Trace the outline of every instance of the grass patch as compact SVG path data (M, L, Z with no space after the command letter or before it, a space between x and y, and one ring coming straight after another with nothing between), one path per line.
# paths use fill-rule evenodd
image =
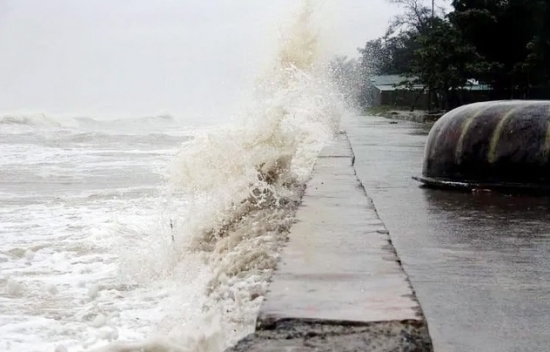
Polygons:
M404 107L386 106L384 106L380 105L382 106L367 107L364 111L366 115L376 116L391 117L397 115L401 112L409 112L410 110Z
M376 116L388 118L395 120L403 120L416 122L421 123L432 123L438 119L443 113L430 113L424 110L417 110L411 111L407 107L385 106L376 106L374 107L369 107L364 109L364 114L368 116Z

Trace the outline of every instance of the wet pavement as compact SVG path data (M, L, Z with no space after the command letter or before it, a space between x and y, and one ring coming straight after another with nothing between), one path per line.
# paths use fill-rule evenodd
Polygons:
M453 352L458 351L550 351L550 197L517 196L495 193L463 193L422 188L411 176L420 174L425 143L430 126L401 121L396 124L387 119L376 117L355 116L347 118L344 124L355 154L355 169L386 226L419 299L428 323L435 351Z
M352 164L353 153L345 134L341 134L336 142L324 149L316 163L289 234L289 239L283 250L258 316L255 333L240 341L231 351L313 351L317 352L330 351L398 351L421 352L432 351L431 342L424 318L406 275L390 242L388 232L361 186Z

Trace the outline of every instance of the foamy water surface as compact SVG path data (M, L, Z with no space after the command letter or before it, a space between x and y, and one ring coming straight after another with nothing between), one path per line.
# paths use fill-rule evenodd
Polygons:
M199 131L180 119L168 115L112 120L83 117L61 117L39 114L1 116L0 122L0 351L222 351L253 330L256 316L281 247L285 240L304 187L318 152L338 131L343 108L327 77L324 64L318 57L320 43L314 29L315 10L307 1L282 39L281 47L272 69L259 79L252 99L241 110L238 124Z
M167 295L171 285L156 290L137 288L135 280L126 279L120 275L120 255L122 249L141 241L149 234L163 232L163 212L168 211L163 193L163 170L186 137L166 127L172 121L166 118L165 126L155 123L156 133L132 133L106 125L103 130L75 124L69 128L50 123L53 117L32 116L2 119L0 132L0 211L2 219L0 226L0 337L0 351L54 351L56 345L63 345L72 350L104 340L143 337L163 314L159 305L149 303ZM175 198L170 201L185 206L184 202ZM145 122L137 118L133 123Z

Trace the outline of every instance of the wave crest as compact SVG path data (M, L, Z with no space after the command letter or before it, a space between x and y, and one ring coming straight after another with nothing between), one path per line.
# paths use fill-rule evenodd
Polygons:
M6 114L0 116L0 125L22 128L33 131L38 130L43 130L47 131L53 129L73 130L84 131L118 131L123 130L136 132L141 131L150 132L152 128L155 132L166 128L176 128L182 126L182 122L171 115L165 114L128 118L123 118L105 119L86 117L72 116L52 115L44 113L28 113L26 114Z

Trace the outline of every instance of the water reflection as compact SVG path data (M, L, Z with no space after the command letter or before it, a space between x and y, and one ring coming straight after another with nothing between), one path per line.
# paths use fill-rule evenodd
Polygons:
M436 351L466 352L519 351L550 351L550 336L547 332L550 321L550 265L550 196L510 194L496 192L476 193L424 188L410 177L421 173L424 146L430 126L401 122L391 125L385 119L359 118L347 120L347 129L356 157L356 170L389 230L426 315Z
M422 193L428 205L427 210L431 213L440 215L472 220L474 224L468 224L468 226L474 226L482 224L485 220L499 225L503 221L511 223L519 223L523 225L527 225L532 222L538 224L547 223L550 219L550 196L544 196L525 195L517 194L510 194L495 192L484 192L476 193L447 190L428 189L426 188Z

